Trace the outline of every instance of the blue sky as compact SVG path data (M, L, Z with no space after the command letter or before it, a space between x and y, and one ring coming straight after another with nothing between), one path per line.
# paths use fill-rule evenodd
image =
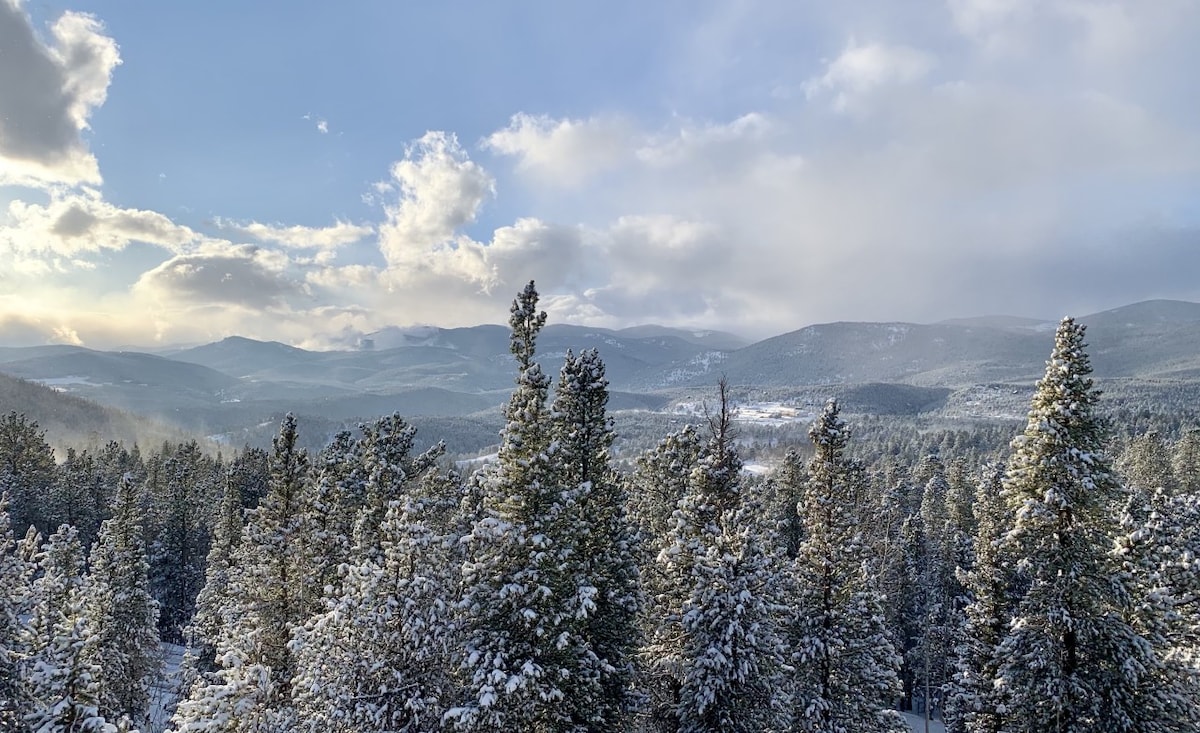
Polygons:
M1200 4L1193 1L947 0L943 2L269 3L0 2L0 344L66 342L98 347L202 342L238 334L320 348L354 345L360 336L387 325L503 323L509 301L525 281L535 278L553 320L614 327L651 322L764 336L828 320L932 320L990 312L1057 318L1155 297L1200 298L1200 48Z

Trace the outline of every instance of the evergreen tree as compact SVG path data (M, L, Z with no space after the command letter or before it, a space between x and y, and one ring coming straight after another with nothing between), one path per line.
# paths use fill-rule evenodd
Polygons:
M77 528L85 552L89 551L98 534L101 523L110 514L111 490L103 484L103 477L98 470L93 457L87 450L79 452L68 447L64 461L58 468L58 474L49 496L50 519L54 525L66 524Z
M1174 447L1172 458L1172 471L1180 492L1192 495L1200 495L1200 428L1193 428L1186 431Z
M241 543L244 521L241 488L243 484L236 480L232 466L227 475L225 489L213 529L211 546L206 562L205 583L197 598L195 615L188 629L188 652L191 656L189 663L195 672L210 673L216 669L216 645L221 634L226 609L231 603L230 593L232 578L235 571L236 551Z
M867 482L863 468L845 454L850 432L840 417L837 403L831 399L808 433L816 451L809 465L809 480L799 507L806 534L794 563L796 598L792 616L797 644L793 657L797 711L796 730L827 733L857 731L905 731L905 724L893 707L900 694L898 655L888 634L882 611L883 599L869 570L870 546L864 534Z
M587 723L573 719L601 697L592 651L588 646L583 628L595 604L596 587L582 575L577 543L580 536L575 487L564 488L556 477L548 405L549 380L534 359L537 335L545 323L545 313L537 310L538 295L532 281L518 296L511 307L511 349L518 366L517 384L506 409L506 423L496 461L488 465L477 482L479 513L468 540L469 555L462 572L463 670L466 680L463 703L447 713L457 728L468 730L576 730Z
M160 453L152 457L147 468L146 491L150 503L148 529L149 536L148 550L152 593L159 606L159 629L162 640L182 644L185 630L195 612L195 601L204 583L204 563L209 547L208 520L213 506L219 505L221 469L212 458L204 455L195 440L172 447L165 445Z
M1000 663L998 648L1008 631L1009 574L999 555L999 544L1007 529L1007 514L1001 498L1003 465L996 463L987 469L976 490L973 510L976 530L969 559L959 567L958 576L965 588L966 603L954 650L954 671L947 689L946 724L948 731L979 733L1001 733L1006 705L1002 690L994 686Z
M933 715L934 710L942 707L943 687L948 680L952 646L957 624L962 590L955 577L958 549L958 531L951 521L949 508L950 486L944 466L938 457L931 455L925 459L927 480L921 501L919 531L918 566L914 579L918 589L920 634L907 658L912 672L919 681L926 714Z
M1103 448L1105 429L1095 410L1100 394L1092 385L1090 361L1085 351L1084 327L1067 318L1058 327L1054 349L1033 399L1025 432L1014 440L1003 489L1004 499L1016 518L1001 543L1001 553L1014 564L1018 592L1009 633L1000 645L999 683L1009 695L1001 727L1007 731L1107 731L1112 733L1178 729L1152 690L1146 688L1158 665L1155 649L1125 621L1129 597L1110 549L1116 535L1115 516L1124 498Z
M66 731L107 732L116 730L100 713L102 690L100 680L103 672L95 661L97 640L87 622L83 575L84 561L82 545L74 528L65 525L49 538L40 555L40 576L33 583L32 614L27 628L20 673L30 700L30 708L25 717L29 729L39 732Z
M125 717L140 727L147 725L150 700L150 686L159 673L161 663L157 627L157 606L149 591L148 566L136 491L130 475L122 480L117 496L114 517L105 521L90 555L91 569L87 579L84 608L88 626L93 636L92 659L99 671L100 697L100 713L110 721Z
M378 532L380 554L370 553L344 568L343 591L327 612L318 615L299 632L294 643L299 666L294 685L300 729L314 731L434 731L442 729L442 718L455 689L451 678L454 631L451 601L457 580L458 537L452 530L461 492L460 477L430 472L409 477L399 497L390 500Z
M641 687L647 699L639 718L652 730L665 732L678 730L677 710L681 683L678 664L679 620L692 583L692 573L688 556L673 556L671 562L659 562L658 558L672 543L672 519L688 489L688 483L693 470L698 466L704 445L694 427L689 425L663 439L657 446L638 458L635 469L628 480L630 513L638 530L639 563L646 601L641 623L644 646L640 653Z
M665 721L683 733L778 730L787 716L786 690L780 685L784 663L782 645L775 620L777 581L773 566L776 559L764 538L770 531L758 521L763 511L757 497L742 485L726 383L721 380L719 411L710 418L710 437L688 479L688 487L673 516L669 545L658 555L668 574L683 581L676 607L667 608L657 633L650 639L651 674L672 680L667 689L675 693L669 709L648 711L660 728Z
M568 350L556 388L551 417L552 436L558 448L555 458L560 484L577 495L572 507L584 532L575 551L581 561L576 587L595 587L582 634L591 651L587 658L595 668L583 674L597 678L601 693L597 700L587 700L587 707L574 712L572 717L590 730L605 731L624 726L636 702L634 692L635 673L634 658L640 644L637 621L643 602L635 551L635 533L625 511L626 498L623 485L609 466L609 451L615 438L611 417L607 415L608 385L604 365L596 349L583 350L578 357Z
M0 494L0 731L7 733L21 729L26 703L23 687L20 683L19 668L22 635L29 613L29 601L32 566L27 561L13 535L9 518L7 495Z
M1172 463L1172 452L1159 432L1151 430L1134 438L1125 449L1116 465L1129 487L1140 490L1144 493L1162 492L1169 496L1176 493L1177 486Z
M272 445L270 489L257 508L249 512L241 542L233 553L228 597L222 612L222 625L215 645L218 670L197 680L186 699L181 701L172 720L177 729L189 731L286 731L296 726L290 693L295 661L289 646L293 629L308 619L319 591L306 583L312 549L305 541L307 454L297 446L296 418L287 414Z
M23 535L28 527L32 525L44 534L52 528L45 500L56 480L57 470L54 454L37 423L16 412L11 412L0 419L0 494L8 494L10 502L10 515L15 534Z
M1200 720L1200 668L1197 663L1200 652L1200 617L1194 609L1200 594L1200 567L1196 562L1200 548L1200 498L1186 495L1170 496L1165 489L1142 489L1134 486L1121 517L1121 533L1117 541L1117 553L1121 563L1123 584L1130 594L1130 602L1126 610L1126 621L1156 651L1158 664L1143 670L1139 685L1141 697L1138 708L1149 707L1154 711L1147 717L1161 729L1169 729L1173 723Z

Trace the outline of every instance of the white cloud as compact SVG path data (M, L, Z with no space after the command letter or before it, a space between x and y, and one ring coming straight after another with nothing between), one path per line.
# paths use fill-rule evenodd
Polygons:
M925 77L935 66L935 58L927 52L907 46L875 43L860 45L852 40L840 56L827 63L824 74L811 79L804 84L805 93L810 99L828 92L832 94L834 109L845 110L864 96L879 88L892 85L913 83Z
M374 226L363 224L354 224L338 220L332 227L311 227L296 225L289 226L278 224L270 225L257 222L239 223L216 219L217 226L249 236L261 241L274 243L297 249L334 249L363 240L374 232Z
M577 186L598 174L618 166L628 159L632 130L627 122L617 118L562 119L518 113L512 117L508 126L491 134L485 141L486 147L501 154L517 158L519 170L560 185Z
M0 184L41 185L50 183L97 184L101 179L98 164L81 137L92 111L105 101L113 70L121 61L116 43L104 34L100 22L86 14L66 12L49 29L54 44L47 46L36 36L29 17L17 1L0 1L0 48L4 49L4 65L16 73L0 74Z
M117 207L103 200L97 192L87 189L76 190L52 190L48 204L36 204L18 200L11 201L7 210L7 219L0 228L0 252L7 252L14 257L36 260L57 258L70 260L107 250L120 251L134 241L153 244L175 252L200 239L189 227L179 225L157 212Z
M289 270L290 262L285 254L249 245L234 245L223 242L206 242L198 251L173 257L143 274L132 289L136 296L159 303L183 302L188 303L233 305L253 310L284 306L290 297L307 295L303 284L294 279Z
M471 281L480 287L487 287L493 279L479 245L460 235L458 230L474 221L482 204L494 194L494 180L484 169L469 159L454 135L441 132L429 132L408 147L404 158L391 166L392 186L399 193L396 202L385 205L386 221L379 226L379 245L390 272L400 281L407 281L427 272Z

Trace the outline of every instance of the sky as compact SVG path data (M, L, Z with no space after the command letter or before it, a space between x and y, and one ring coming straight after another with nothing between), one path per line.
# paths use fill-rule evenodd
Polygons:
M79 0L0 0L0 345L71 343L97 348L203 343L235 334L314 348L347 348L384 326L504 324L513 296L532 278L552 321L616 328L651 323L764 337L821 322L852 320L925 322L993 313L1048 318L1084 314L1151 298L1200 299L1200 0L859 0L835 3L794 0L608 0L604 3L506 2L283 2L128 3Z

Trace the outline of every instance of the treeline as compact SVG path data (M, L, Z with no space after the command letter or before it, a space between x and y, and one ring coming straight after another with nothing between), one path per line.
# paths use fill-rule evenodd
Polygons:
M299 448L296 419L285 418L270 451L246 450L226 464L185 443L143 458L112 444L96 456L75 455L57 467L17 415L4 424L25 438L0 443L0 474L17 527L33 526L21 541L0 519L0 730L114 730L148 726L148 686L160 673L155 652L158 637L188 645L171 728L182 731L906 731L899 709L935 708L951 731L1173 731L1187 729L1200 716L1197 657L1200 647L1200 432L1170 442L1151 432L1128 442L1113 468L1079 324L1064 320L1024 429L1005 462L982 462L987 450L968 434L947 434L937 455L913 456L911 444L883 444L870 465L853 457L850 429L831 400L808 431L808 447L788 452L771 477L743 473L729 392L723 382L700 427L684 426L618 472L610 454L615 439L603 363L596 352L568 353L556 382L533 359L544 315L532 283L514 300L510 321L517 375L496 460L464 477L445 459L443 446L418 451L414 428L396 415L339 435L316 455ZM92 476L77 489L64 475Z

